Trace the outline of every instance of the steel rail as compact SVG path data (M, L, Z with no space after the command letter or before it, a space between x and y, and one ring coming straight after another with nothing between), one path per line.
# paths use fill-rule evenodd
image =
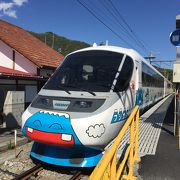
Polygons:
M37 165L28 170L24 172L19 175L16 175L18 176L13 179L14 180L26 180L32 176L36 174L43 169L42 165L40 164Z
M82 176L83 176L81 171L79 171L75 172L75 174L69 179L72 180L80 180Z

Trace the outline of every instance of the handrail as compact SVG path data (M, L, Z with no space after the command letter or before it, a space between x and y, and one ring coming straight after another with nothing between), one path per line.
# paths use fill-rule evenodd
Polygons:
M139 121L139 108L140 107L136 106L119 133L114 142L108 151L106 152L105 153L92 173L89 178L89 180L112 179L111 180L127 179L130 180L136 179L136 178L133 174L133 169L135 161L139 163L140 159L138 155L138 141ZM117 150L122 139L128 129L129 126L130 128L130 143L126 150L125 154L123 159L119 165L117 165ZM128 175L122 175L122 173L125 167L127 160L129 160L129 170L127 174Z

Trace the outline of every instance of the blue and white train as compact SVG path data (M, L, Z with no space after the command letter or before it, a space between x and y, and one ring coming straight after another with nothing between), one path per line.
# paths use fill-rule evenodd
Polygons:
M111 46L95 46L76 51L66 56L62 64L57 69L51 78L50 78L24 113L22 117L22 133L34 142L31 152L32 157L41 161L55 165L75 167L92 167L96 165L102 156L103 149L110 141L116 137L133 108L137 105L143 110L167 95L172 91L172 84L134 50Z

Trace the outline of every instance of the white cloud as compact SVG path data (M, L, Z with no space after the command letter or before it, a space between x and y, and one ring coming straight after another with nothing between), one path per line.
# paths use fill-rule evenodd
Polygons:
M13 3L10 3L0 2L0 10L5 11L13 7Z
M99 138L104 134L105 130L105 128L103 124L97 124L94 126L89 126L87 130L86 129L86 133L87 133L89 137L97 138L98 137Z
M6 15L10 17L17 18L16 11L14 10L8 10L4 12L4 15Z
M12 2L0 2L0 16L4 16L6 15L10 17L17 18L17 16L16 12L17 12L16 8L17 6L20 7L25 3L29 2L27 1L29 0L12 0Z
M22 6L23 4L28 2L28 0L12 0L14 4L18 6Z

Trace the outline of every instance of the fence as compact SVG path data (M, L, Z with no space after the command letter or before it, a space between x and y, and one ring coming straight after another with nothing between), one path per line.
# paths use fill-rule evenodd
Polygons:
M100 161L92 173L89 178L89 180L98 180L103 179L114 180L123 179L132 180L137 178L133 175L133 173L134 163L140 161L140 159L138 156L138 140L139 120L139 108L137 105L129 117L112 145L109 150L105 153ZM120 143L123 137L127 131L130 126L130 128L129 144L126 150L123 158L121 162L117 162L117 151ZM124 174L123 173L127 165L128 164L126 175Z

